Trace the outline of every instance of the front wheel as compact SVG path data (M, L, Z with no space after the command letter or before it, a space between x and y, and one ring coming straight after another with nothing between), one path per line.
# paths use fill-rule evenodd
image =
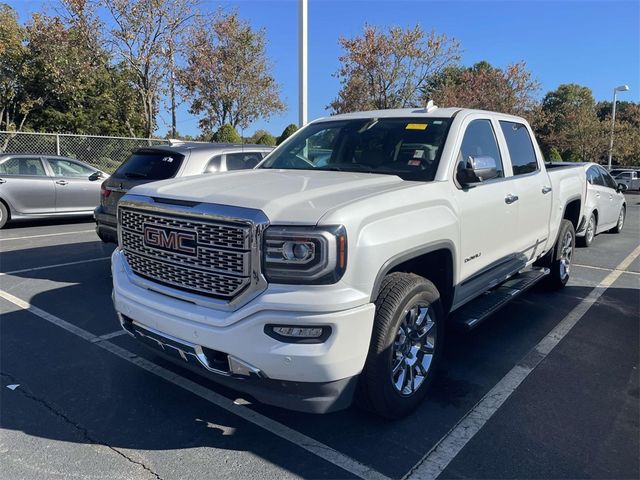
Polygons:
M441 356L444 336L444 316L438 290L431 282L420 276L408 273L393 273L384 278L376 303L376 313L370 347L365 366L359 380L358 404L380 416L393 419L404 417L415 409L425 397L428 387L432 380Z
M563 288L569 280L572 264L573 255L575 247L575 232L573 224L568 220L562 220L550 264L550 273L547 278L547 284L552 288L556 289Z
M9 219L9 213L7 208L4 203L0 201L0 229L1 229L8 223Z

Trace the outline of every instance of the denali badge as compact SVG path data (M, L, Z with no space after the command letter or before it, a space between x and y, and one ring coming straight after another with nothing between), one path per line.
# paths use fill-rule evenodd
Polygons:
M196 233L183 230L171 229L148 224L144 224L143 229L143 242L144 246L192 256L197 256L197 238Z

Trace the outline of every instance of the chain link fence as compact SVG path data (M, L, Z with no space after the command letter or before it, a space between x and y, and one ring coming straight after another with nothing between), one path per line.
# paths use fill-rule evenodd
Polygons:
M136 148L153 145L165 144L170 143L166 140L160 139L150 139L123 137L93 136L83 135L0 131L0 153L17 153L41 155L59 155L77 159L108 173L112 173L129 155Z

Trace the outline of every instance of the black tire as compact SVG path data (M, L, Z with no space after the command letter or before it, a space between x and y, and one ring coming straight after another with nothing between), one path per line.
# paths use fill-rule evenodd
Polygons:
M5 204L1 201L0 202L0 229L4 228L7 224L10 218L10 216L7 208Z
M552 252L551 260L549 265L550 271L546 281L547 286L553 289L559 289L564 287L569 280L573 255L575 248L575 241L576 239L574 226L570 221L565 219L561 223L557 239Z
M615 227L610 230L610 232L616 233L620 233L622 231L626 217L626 207L627 206L623 205L619 214L618 221L618 222Z
M597 220L593 212L590 216L586 226L585 227L585 235L581 237L577 237L576 240L577 245L581 247L589 247L592 243L595 237L597 228ZM589 230L593 230L590 232Z
M391 419L404 417L414 410L423 400L435 374L442 354L444 335L444 325L445 319L438 290L431 282L420 276L408 273L392 273L384 278L376 303L376 313L368 356L363 371L360 375L357 396L358 405L380 416ZM398 367L398 380L394 382L393 364ZM412 382L405 387L404 378L414 378ZM423 317L421 323L411 319ZM402 341L403 332L407 332L404 343ZM414 329L408 328L409 323L413 325ZM410 316L413 309L416 316ZM408 365L414 358L413 366ZM420 370L424 374L416 374Z

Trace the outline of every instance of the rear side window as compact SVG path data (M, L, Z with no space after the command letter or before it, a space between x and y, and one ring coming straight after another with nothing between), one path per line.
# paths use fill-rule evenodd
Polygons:
M160 180L174 177L178 171L184 158L184 156L175 152L171 152L159 150L153 150L138 150L132 153L130 157L114 172L113 177L121 178L153 180Z
M538 166L536 157L532 142L528 131L525 125L519 123L504 121L499 121L500 125L507 144L508 149L511 160L514 175L521 175L531 173L538 170Z
M256 152L244 151L246 152L228 153L226 155L226 164L227 170L234 170L249 169L253 168L262 160L262 156L261 152Z
M604 181L597 167L593 166L587 170L587 180L589 184L594 185L605 186Z
M17 157L19 158L10 158L1 163L0 164L0 174L7 175L40 176L46 176L46 174L41 159L39 158Z

